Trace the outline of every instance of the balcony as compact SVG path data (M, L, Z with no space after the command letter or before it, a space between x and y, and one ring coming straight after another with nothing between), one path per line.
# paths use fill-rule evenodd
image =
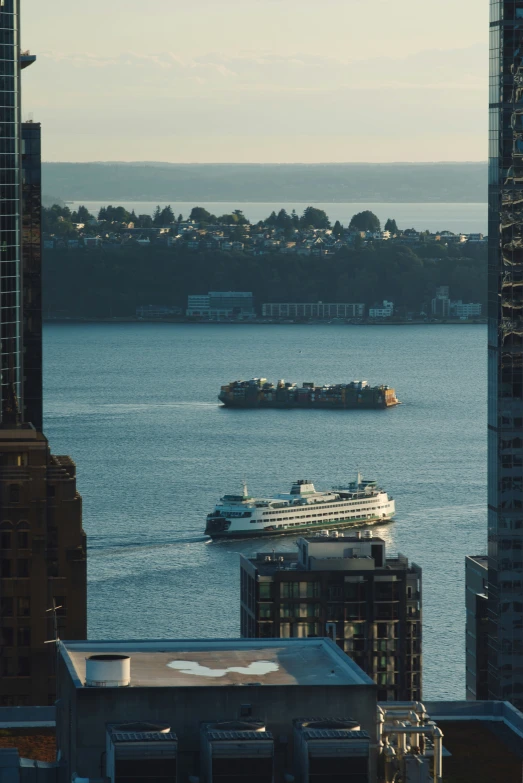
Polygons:
M32 55L29 50L21 51L20 57L20 61L21 69L28 67L33 64L37 60L36 55Z

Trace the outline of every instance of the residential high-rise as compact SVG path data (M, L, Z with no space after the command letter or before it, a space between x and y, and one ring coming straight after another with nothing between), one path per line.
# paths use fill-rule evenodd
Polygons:
M56 638L86 638L86 541L82 526L82 500L76 489L76 468L70 457L52 456L42 429L41 229L41 180L40 125L33 123L20 124L20 72L37 58L19 50L19 0L0 0L0 96L2 100L0 133L0 706L54 703L56 650L51 642Z
M511 0L490 0L489 194L489 320L488 489L488 614L489 636L488 684L489 698L511 701L516 707L523 708L523 79L523 2Z
M415 701L421 698L422 657L421 652L421 568L402 555L387 558L384 539L373 537L371 533L344 535L332 530L330 534L306 537L298 539L298 552L258 553L253 559L241 555L241 636L255 638L330 637L378 684L378 701Z

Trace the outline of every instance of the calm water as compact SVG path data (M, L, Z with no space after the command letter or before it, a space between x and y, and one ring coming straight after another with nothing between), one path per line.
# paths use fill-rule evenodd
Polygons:
M313 205L326 211L332 222L339 220L344 225L348 225L352 216L361 210L371 210L378 216L383 225L389 217L395 219L400 228L411 228L434 231L450 230L456 233L487 233L487 203L365 203L317 203ZM216 215L231 213L234 209L241 208L248 219L254 223L267 218L273 210L278 211L283 207L290 213L294 207L298 214L302 214L308 203L267 203L199 202L199 205ZM121 205L130 211L134 209L137 214L153 214L157 202L121 202L108 199L104 201L86 202L69 202L70 209L74 209L82 203L96 216L100 207L110 203ZM180 213L187 219L194 202L170 202L176 218ZM162 202L161 207L167 206Z
M71 454L78 463L78 486L84 498L84 523L89 539L89 634L91 638L239 636L239 554L294 546L294 540L207 543L202 535L205 517L221 494L238 490L244 476L253 494L287 491L294 479L305 476L322 489L352 479L359 467L366 477L376 477L397 500L397 523L379 529L393 552L401 551L424 568L424 697L431 699L464 698L464 555L485 552L486 538L486 328L482 326L251 326L148 324L58 324L45 327L46 431L55 453ZM405 404L389 411L237 411L220 408L215 397L223 381L256 375L297 381L340 382L356 378L392 384Z

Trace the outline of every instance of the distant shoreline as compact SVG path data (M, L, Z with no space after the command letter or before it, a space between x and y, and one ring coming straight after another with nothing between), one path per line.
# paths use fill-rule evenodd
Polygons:
M190 320L181 318L159 319L139 319L131 317L97 318L43 318L44 324L63 323L96 323L119 324L127 323L140 324L179 324L197 326L205 325L220 326L252 326L256 325L275 326L345 326L350 327L373 326L413 326L464 325L487 325L487 319L472 319L468 320L456 319L448 319L444 321L402 320L364 321L360 323L352 323L341 321L328 321L324 320L308 321L272 320L256 319L241 321L226 321Z

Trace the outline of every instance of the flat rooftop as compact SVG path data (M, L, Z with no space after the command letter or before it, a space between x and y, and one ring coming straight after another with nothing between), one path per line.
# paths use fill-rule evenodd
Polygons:
M486 555L480 555L472 556L474 555L469 555L466 559L473 561L480 565L484 567L488 567L488 556Z
M435 721L443 733L443 746L451 754L443 759L443 776L445 783L510 783L521 783L521 774L523 758L523 714L507 702L486 701L458 701L454 702L423 702L431 719Z
M374 685L373 681L329 639L272 639L166 640L138 641L60 641L60 652L77 688L85 688L86 659L92 655L107 654L128 655L131 659L131 687L192 687L244 685L251 684L277 686L308 685L333 686Z

